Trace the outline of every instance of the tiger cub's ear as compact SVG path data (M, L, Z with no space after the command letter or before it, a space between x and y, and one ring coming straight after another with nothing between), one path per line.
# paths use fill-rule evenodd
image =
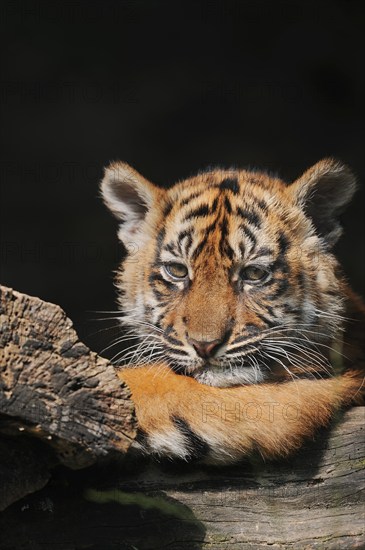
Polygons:
M121 222L120 228L118 232L118 236L125 245L134 239L139 228L148 211L158 202L162 194L162 190L151 183L126 163L118 162L113 162L105 170L104 178L101 183L101 191L103 199L106 205Z
M349 168L336 160L329 158L320 161L310 168L298 179L289 186L288 191L294 199L294 200L311 220L319 236L321 236L328 246L333 246L342 233L342 229L339 223L338 217L351 199L356 189L356 181L355 177Z

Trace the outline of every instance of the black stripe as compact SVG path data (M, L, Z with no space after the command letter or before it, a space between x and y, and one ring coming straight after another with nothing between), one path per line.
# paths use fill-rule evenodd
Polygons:
M146 453L149 447L148 442L148 436L147 432L139 427L138 427L136 435L134 441L140 445Z
M191 230L183 230L178 236L178 244L180 252L182 253L181 243L184 238L188 238L185 244L185 254L189 254L188 253L192 244L192 234Z
M173 416L171 419L176 428L182 433L186 441L189 453L189 458L192 460L200 460L207 456L210 450L209 444L205 441L197 434L193 431L187 421L177 416Z
M226 217L224 217L220 224L221 239L219 245L219 250L221 255L224 256L226 255L231 260L233 259L234 255L233 249L232 249L227 240L228 232L228 221Z
M250 336L242 335L240 335L231 342L231 346L232 345L243 342L251 338Z
M338 298L339 296L339 295L338 291L328 290L327 289L326 294L329 296L333 296Z
M267 247L260 247L256 252L256 256L271 256L273 255L273 251Z
M185 247L185 255L188 255L190 252L191 247L193 243L193 239L191 233L187 238L186 244Z
M283 294L288 290L289 286L289 281L285 278L279 280L277 289L276 289L275 293L277 297L281 296Z
M279 256L272 265L271 268L273 272L275 271L280 272L285 275L288 275L289 273L289 268L288 264L284 259Z
M214 231L216 228L217 224L217 220L214 220L211 224L204 229L204 234L207 235Z
M268 314L273 318L276 319L277 317L274 312L273 308L271 306L267 305L265 305L265 309L266 309Z
M236 354L241 352L245 355L251 355L254 351L255 353L255 349L251 344L251 342L248 342L248 344L244 344L240 346L235 347L234 349L230 349L225 352L227 356ZM252 336L248 336L244 339L249 340L253 337ZM242 340L243 342L246 340ZM251 352L251 353L247 353L247 352ZM255 344L256 346L256 341Z
M165 312L164 312L160 314L157 319L155 323L155 325L159 328L161 328L161 322L165 315Z
M250 200L261 210L266 213L268 209L268 207L267 203L263 200L259 199L255 196L252 196Z
M168 333L168 331L166 331L163 336L164 336L165 340L166 340L170 343L174 345L179 345L177 346L185 345L181 341L175 338Z
M206 235L201 242L197 245L192 254L192 259L195 260L196 260L201 253L207 242L208 237Z
M228 197L225 197L224 204L226 209L229 215L230 214L232 213L232 207Z
M306 276L302 270L300 270L297 275L296 278L297 284L300 289L300 290L304 290L306 287Z
M173 207L173 203L170 202L166 204L163 211L163 215L164 219L168 217L169 213L170 214Z
M250 336L254 336L260 333L262 329L261 327L252 323L247 323L245 326L245 332L249 334Z
M151 285L152 285L157 282L163 284L167 289L172 290L177 290L178 288L175 284L171 282L166 280L160 273L151 273L149 276L149 281Z
M226 242L225 247L225 255L232 261L234 257L234 252L232 248L229 244L230 243Z
M225 240L228 235L228 221L226 217L224 217L220 224L220 229L221 237L222 241Z
M168 335L172 333L170 332L174 332L173 324L169 324L169 326L168 324L165 330L165 334L169 334Z
M174 362L173 364L169 364L170 367L173 372L180 375L185 375L185 366L181 365L176 365ZM168 360L167 358L167 362L169 362Z
M261 217L256 213L250 210L244 209L240 207L237 207L237 214L238 214L249 223L257 228L260 228L262 223Z
M193 210L186 215L183 220L184 221L197 217L204 217L210 214L210 210L208 205L206 204L200 206L194 210Z
M185 345L181 341L171 336L166 336L165 334L165 340L169 342L170 344L178 346Z
M186 350L172 348L168 346L165 346L165 351L166 351L172 354L173 353L177 355L188 356L189 356L189 353L185 351Z
M189 196L184 199L180 202L180 207L187 205L188 203L194 199L200 197L202 193L202 191L198 191L193 193Z
M251 193L247 192L249 193L245 193L245 198L247 202L248 203L253 205L258 208L261 212L261 213L266 214L268 210L268 206L264 199L260 199L255 195Z
M265 298L271 300L275 300L279 297L286 292L289 286L289 283L287 279L271 279L267 284L269 287L273 284L277 283L277 288L269 295Z
M280 255L284 255L288 249L289 247L289 241L288 239L282 231L279 235L278 239L278 243L279 251Z
M156 250L155 259L155 261L156 263L160 255L161 249L165 235L165 228L162 228L159 232L157 236L156 243L157 243Z
M269 328L273 328L273 327L278 325L277 321L272 319L271 319L265 315L257 312L255 312L255 315L266 324ZM272 309L271 307L270 309Z
M264 178L264 180L259 176L268 176L268 174L266 173L258 172L259 175L257 176L250 174L249 173L248 182L253 186L255 186L267 189L267 182Z
M246 256L245 255L245 248L244 243L239 243L239 247L241 254L242 257Z
M165 236L165 228L162 228L159 232L156 240L158 244L158 246L161 246Z
M219 248L219 250L222 256L226 256L231 260L233 260L234 256L234 252L230 245L227 241L223 241L223 239L220 243Z
M167 297L162 293L154 286L152 286L152 291L154 295L158 300L162 300L163 299Z
M191 230L184 230L180 232L177 237L178 242L180 242L186 237L190 235L191 237Z
M299 314L299 316L300 318L302 313L303 313L302 309L296 306L293 306L289 304L285 303L281 306L283 309L284 313ZM293 330L295 330L295 326L294 325Z
M252 242L254 248L256 246L257 240L255 236L251 230L246 226L242 224L241 223L240 228L246 237Z
M216 197L213 202L212 207L212 212L215 212L217 208L218 204L218 197Z
M164 245L164 249L168 251L173 254L176 254L177 252L177 244L173 242L171 242L169 243Z
M238 194L240 189L239 188L237 176L233 178L225 178L218 187L222 190L228 190L232 191L232 193L236 195Z

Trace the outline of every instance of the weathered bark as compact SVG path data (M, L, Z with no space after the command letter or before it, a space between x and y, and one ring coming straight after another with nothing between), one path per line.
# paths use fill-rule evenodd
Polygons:
M59 461L75 468L92 464L98 457L107 455L114 451L125 453L135 435L134 409L129 391L115 375L114 369L106 360L98 356L79 341L70 321L58 306L19 293L4 287L0 287L0 410L1 416L0 433L7 436L18 435L38 437L53 448ZM11 456L12 438L0 440L3 448L7 447ZM29 468L30 457L25 452L24 463ZM4 466L0 465L0 479L4 477ZM47 479L47 474L45 470L40 478ZM1 481L9 483L6 477Z
M193 465L157 465L128 455L122 464L116 461L95 465L81 474L66 469L37 493L29 494L45 485L50 477L50 468L60 459L74 467L86 465L100 456L113 456L113 451L125 451L135 434L131 401L107 361L90 352L78 341L69 321L58 307L2 288L1 303L0 358L0 411L3 415L0 457L0 482L7 482L0 495L9 504L24 495L29 495L6 509L0 519L1 548L5 550L52 548L71 550L80 548L189 550L194 549L225 550L276 548L291 549L336 549L361 548L365 546L364 488L365 482L364 407L353 408L336 420L331 430L323 430L316 439L288 461L265 463L259 461L223 468L210 468ZM55 440L56 454L48 445Z

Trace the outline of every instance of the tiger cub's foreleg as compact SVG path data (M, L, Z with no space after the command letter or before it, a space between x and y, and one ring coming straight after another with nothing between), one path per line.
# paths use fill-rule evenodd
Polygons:
M360 395L363 374L353 372L329 379L313 380L305 379L278 384L251 385L228 388L219 388L202 385L192 378L175 374L165 365L148 367L122 369L117 375L130 386L141 434L134 446L142 451L164 457L203 461L207 463L225 464L237 461L257 451L265 458L283 457L299 448L305 439L312 437L317 429L328 424L334 412Z

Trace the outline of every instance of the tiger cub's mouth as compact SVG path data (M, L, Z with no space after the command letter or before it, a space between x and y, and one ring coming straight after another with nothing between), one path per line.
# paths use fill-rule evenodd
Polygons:
M173 364L169 366L178 374L192 377L201 383L212 386L223 387L230 387L236 385L256 384L264 381L267 377L267 373L261 368L258 365L254 367L249 364L242 363L234 365L226 361L222 358L210 358L203 362L192 362L191 364L179 365Z
M299 344L294 344L290 339L287 344L280 342L280 347L276 349L274 341L270 340L268 344L264 337L260 343L256 342L255 350L249 345L240 356L233 356L225 346L214 356L207 358L185 359L179 360L167 358L171 369L178 374L192 377L201 383L212 386L221 387L228 387L239 385L257 384L270 380L274 381L303 378L325 378L333 375L333 364L331 357L327 357L323 350L319 350L314 344L307 343L299 349ZM295 345L295 353L291 350Z

